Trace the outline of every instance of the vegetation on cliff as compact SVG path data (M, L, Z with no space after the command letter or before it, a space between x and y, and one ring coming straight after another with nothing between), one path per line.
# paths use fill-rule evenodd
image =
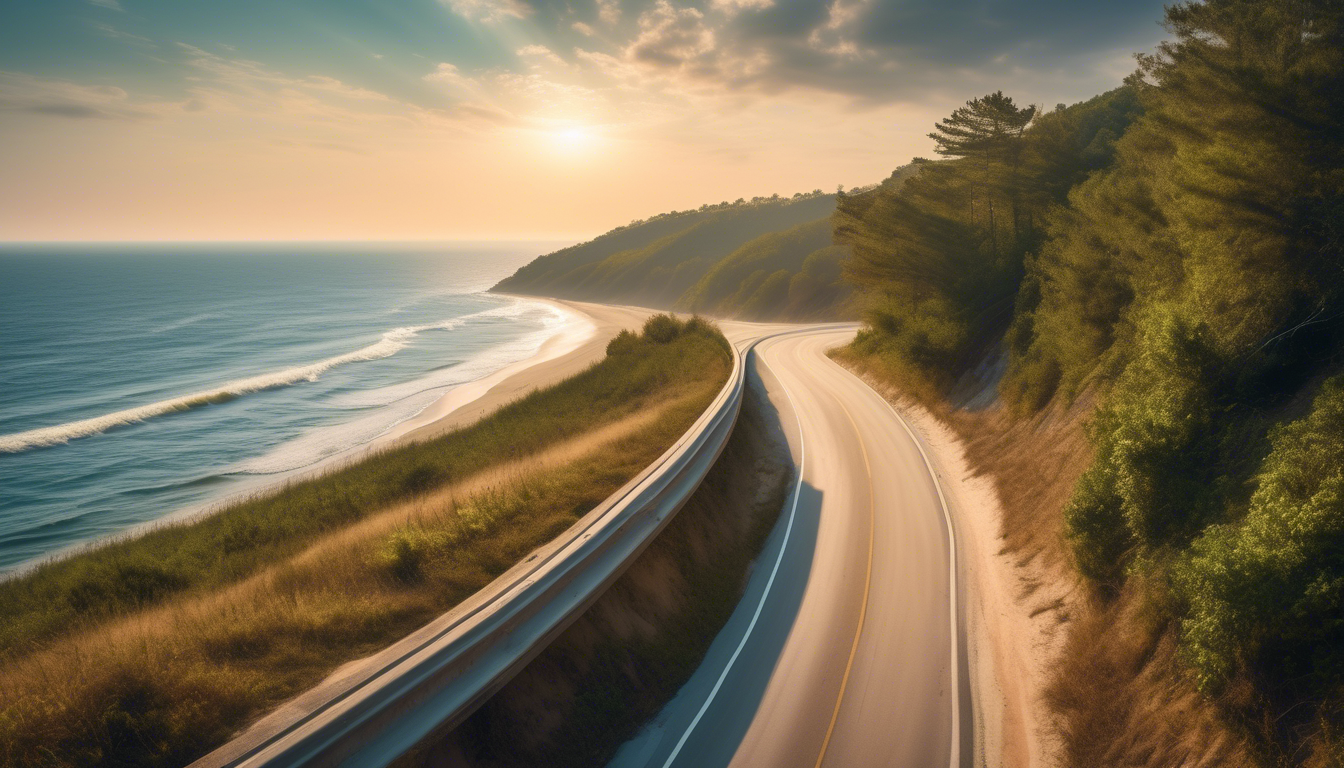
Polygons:
M941 124L934 137L950 161L922 164L917 177L838 200L836 237L854 250L845 272L860 290L867 324L852 352L883 360L918 395L938 398L988 354L1007 356L1000 394L1020 418L1093 389L1102 403L1089 424L1094 457L1064 511L1064 531L1074 562L1103 608L1111 600L1144 607L1116 612L1151 651L1169 640L1177 646L1180 671L1265 765L1340 765L1344 760L1344 508L1344 434L1341 430L1344 299L1344 12L1336 2L1210 0L1172 5L1165 18L1173 39L1140 61L1125 87L1081 104L1040 114L997 93L972 101ZM1079 765L1114 761L1127 726L1101 717L1102 705L1069 709L1065 745ZM1104 636L1086 651L1098 669L1108 663Z
M697 210L665 214L613 230L589 242L539 257L493 288L497 291L698 312L756 320L833 318L846 316L850 287L841 281L839 265L847 250L831 245L829 218L835 206L835 196L816 191L787 198L775 197L703 206Z

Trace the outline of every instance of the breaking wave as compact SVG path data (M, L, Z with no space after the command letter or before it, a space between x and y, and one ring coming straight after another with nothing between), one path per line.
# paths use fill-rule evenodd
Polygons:
M386 358L405 348L416 335L423 331L455 329L465 321L465 317L427 325L400 327L385 332L379 341L355 351L308 364L236 380L212 389L189 394L82 420L0 436L0 453L17 453L32 449L63 444L75 439L99 434L115 427L141 422L154 417L188 410L204 405L225 402L244 395L307 381L315 381L326 371L345 364Z

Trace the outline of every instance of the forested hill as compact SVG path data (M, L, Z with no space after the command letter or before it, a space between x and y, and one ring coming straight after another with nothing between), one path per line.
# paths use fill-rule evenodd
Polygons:
M853 249L844 270L864 298L866 327L846 353L926 401L940 401L990 353L1007 358L996 418L1033 432L1095 402L1086 430L1092 454L1066 505L1033 508L1029 525L1060 526L1040 542L1064 543L1085 597L1068 609L1069 638L1048 696L1061 720L1062 762L1076 765L1344 766L1344 6L1334 0L1208 0L1169 4L1165 20L1172 39L1144 57L1124 88L1080 105L1043 112L997 92L972 100L932 128L943 162L927 163L907 182L840 199L835 238ZM1031 473L1037 486L1055 482L1053 465L1041 464Z
M539 257L491 289L502 292L676 309L755 320L828 318L852 315L848 307L849 288L840 281L841 263L848 249L832 245L830 219L837 197L817 191L788 198L774 197L704 206L697 210L667 213L612 230L594 240Z

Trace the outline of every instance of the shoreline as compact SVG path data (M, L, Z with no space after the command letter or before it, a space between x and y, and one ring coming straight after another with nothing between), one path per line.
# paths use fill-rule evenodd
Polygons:
M502 389L523 390L524 386L507 387L510 380L526 380L536 386L536 376L527 374L535 367L562 360L580 350L603 331L590 315L550 299L516 296L509 294L492 294L549 305L566 316L561 325L531 356L509 364L487 376L452 387L421 411L408 419L391 427L368 443L353 450L358 451L376 450L428 439L449 430L448 424L465 427L464 408L484 415L505 403L492 407L481 401Z
M482 378L451 387L422 411L366 443L324 458L309 466L269 476L256 476L256 480L213 500L172 510L157 518L91 540L75 543L0 572L0 582L19 578L49 562L67 559L108 543L140 535L159 526L187 524L219 512L242 500L275 492L289 484L303 481L372 457L381 451L429 439L471 424L536 389L547 387L578 373L604 357L607 342L625 328L637 329L653 310L588 304L513 294L501 293L492 295L547 304L565 313L566 320L531 356L509 364Z
M638 330L646 318L657 311L644 308L596 304L503 293L496 295L548 304L571 316L565 327L547 340L534 356L509 365L489 376L454 387L416 416L394 427L363 448L374 451L425 440L468 425L537 389L544 388L583 371L604 357L607 343L622 330Z

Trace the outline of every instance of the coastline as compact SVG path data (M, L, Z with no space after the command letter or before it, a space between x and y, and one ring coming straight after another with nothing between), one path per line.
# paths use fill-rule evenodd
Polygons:
M532 357L516 362L484 378L454 387L414 417L394 427L365 447L366 451L426 440L472 423L534 390L551 385L580 372L603 358L607 343L623 329L637 330L652 310L592 304L502 293L497 295L548 304L569 316L561 329L544 343Z
M230 505L374 456L379 451L405 444L427 440L473 423L536 389L547 387L578 373L603 358L608 341L624 329L638 329L652 310L580 303L504 293L495 295L547 304L565 313L567 321L531 355L480 379L455 386L415 416L395 426L369 442L328 457L312 465L276 475L262 477L219 498L169 511L164 515L108 535L66 546L0 573L0 580L15 579L46 563L71 557L114 540L133 537L160 526L184 524L212 515Z

